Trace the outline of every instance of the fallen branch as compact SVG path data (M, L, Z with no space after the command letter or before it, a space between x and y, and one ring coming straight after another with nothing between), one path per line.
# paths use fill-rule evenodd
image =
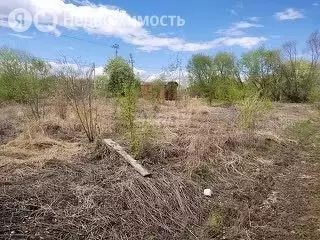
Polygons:
M106 144L108 148L115 151L125 159L132 167L144 177L150 176L152 174L147 170L140 164L131 156L117 143L110 139L103 139L104 143Z

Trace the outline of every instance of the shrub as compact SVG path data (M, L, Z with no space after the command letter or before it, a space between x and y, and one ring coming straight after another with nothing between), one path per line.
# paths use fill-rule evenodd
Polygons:
M216 81L215 92L215 99L231 104L244 99L247 93L248 89L249 88L245 85L240 84L232 79L219 79Z
M40 118L41 114L41 110L40 109L42 101L49 96L50 91L53 81L49 74L50 66L43 61L27 54L23 52L7 48L2 48L0 51L0 98L4 100L13 100L26 103L28 104L32 113L35 118Z
M73 110L74 110L89 141L92 142L96 139L99 133L97 108L94 104L94 94L93 67L85 72L82 70L87 68L82 67L77 62L76 67L65 62L62 66L57 75L58 80L59 78L59 83L66 98L71 105Z
M123 94L119 94L117 98L117 102L119 107L119 118L121 126L125 132L125 133L129 135L129 137L131 153L136 157L140 154L140 143L137 130L136 117L137 106L138 94L138 86L135 84L127 84L124 88L124 92Z
M252 96L254 97L249 97L244 100L240 103L239 124L241 128L246 129L254 129L256 126L257 122L263 119L271 108L273 106L272 105L271 101L267 100L260 99L258 96Z
M131 153L135 158L140 158L142 154L142 151L147 149L150 145L155 137L155 130L153 126L149 120L141 122L137 120L137 109L139 90L139 86L136 84L130 84L125 86L124 90L124 94L118 95L117 99L118 109L118 119L122 132L125 137L129 142Z
M109 79L107 75L104 74L99 76L95 79L95 91L98 96L104 98L110 97L111 95L108 88L108 83Z

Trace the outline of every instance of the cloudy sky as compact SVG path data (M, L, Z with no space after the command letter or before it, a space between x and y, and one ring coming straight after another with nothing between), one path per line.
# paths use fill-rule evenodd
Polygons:
M236 1L228 0L221 1L203 0L170 0L152 1L146 0L18 0L0 0L0 44L24 50L51 62L64 56L80 59L89 63L94 62L100 70L107 60L115 54L112 45L119 44L119 54L128 60L131 52L135 61L135 67L143 74L153 75L159 73L179 56L185 65L192 54L201 52L213 55L218 51L231 51L239 56L244 52L261 45L272 48L276 48L286 41L293 40L297 41L302 51L305 40L312 31L320 28L320 1L281 0L275 1L249 0Z

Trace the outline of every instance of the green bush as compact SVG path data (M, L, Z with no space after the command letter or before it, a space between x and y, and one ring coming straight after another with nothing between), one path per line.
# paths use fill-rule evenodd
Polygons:
M217 100L226 102L231 104L244 99L247 93L247 88L244 84L240 84L232 79L218 79L216 83L216 92L215 97Z
M97 96L105 98L111 96L111 92L110 94L108 87L108 83L109 79L107 75L103 74L104 75L98 76L95 80L95 91L97 95Z
M271 101L263 99L261 99L257 96L253 96L247 98L240 103L239 108L239 124L241 128L246 129L253 129L255 128L258 121L263 120L268 112L272 107L272 105Z
M128 135L130 144L131 152L135 157L139 156L140 152L140 143L138 135L138 128L136 122L137 103L138 97L138 89L137 85L133 84L128 84L124 86L124 93L118 95L117 100L119 111L118 117L120 121L121 126L124 131L125 135Z
M315 102L320 102L320 87L318 86L316 86L312 88L311 89L308 95L308 102L314 103Z
M118 107L119 109L118 114L118 118L122 132L126 139L129 141L131 153L135 158L141 157L142 151L146 149L150 146L157 135L155 129L151 123L150 119L142 122L137 120L137 109L139 90L139 86L136 84L125 85L124 94L118 95L117 100Z
M41 114L40 107L43 100L49 96L53 85L53 80L49 73L50 71L50 66L43 61L27 54L23 52L7 48L2 48L0 51L0 99L5 100L13 100L25 103L29 105L34 117L39 118Z

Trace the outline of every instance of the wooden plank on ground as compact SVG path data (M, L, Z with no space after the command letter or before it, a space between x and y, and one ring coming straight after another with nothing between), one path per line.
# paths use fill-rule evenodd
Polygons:
M108 148L115 151L127 161L132 167L144 177L147 177L151 175L151 173L147 170L136 160L130 155L117 143L110 139L103 139L104 142Z

